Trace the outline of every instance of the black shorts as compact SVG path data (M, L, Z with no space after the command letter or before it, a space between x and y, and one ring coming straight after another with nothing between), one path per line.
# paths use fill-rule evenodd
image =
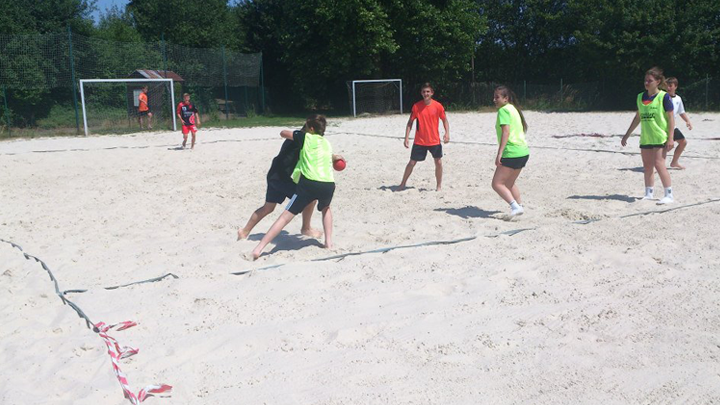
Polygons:
M648 149L663 148L667 145L665 144L650 144L646 145L640 145L640 148L643 149Z
M520 169L524 168L529 158L529 155L523 157L511 158L501 158L502 166L514 169Z
M442 144L435 145L431 146L426 146L413 144L411 151L411 155L410 159L416 161L424 161L426 158L428 150L430 152L434 159L438 159L442 158L443 154L442 149Z
M275 180L277 179L270 180L270 178L267 182L267 188L265 201L278 204L283 202L287 198L292 198L296 191L296 184L290 180Z
M313 200L318 200L317 210L321 211L330 205L335 191L335 182L320 182L307 179L301 176L296 189L296 193L291 199L286 208L286 210L291 212L292 214L297 215L303 211Z
M675 128L674 131L674 141L677 141L685 139L685 137L682 133L678 128Z
M139 111L138 114L141 118L143 116L147 116L150 112L150 110L145 110L147 111Z

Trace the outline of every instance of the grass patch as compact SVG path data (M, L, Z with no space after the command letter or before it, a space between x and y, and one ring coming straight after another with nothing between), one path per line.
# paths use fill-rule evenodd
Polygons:
M246 118L235 118L228 120L212 120L208 122L203 122L203 127L219 127L236 128L259 127L287 127L292 128L301 126L305 123L306 117L304 116L274 116L253 116Z

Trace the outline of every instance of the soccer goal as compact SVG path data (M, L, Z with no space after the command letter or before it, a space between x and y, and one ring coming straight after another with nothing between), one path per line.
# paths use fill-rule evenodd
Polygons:
M380 114L403 113L402 88L402 79L385 79L383 80L355 80L348 84L352 108L354 117L363 113Z
M152 129L169 129L176 130L176 114L174 114L175 99L173 85L173 79L83 79L79 81L85 136L89 135L91 130L96 133L108 133L129 132L139 130L139 97L143 87L148 86L147 100L149 108L152 113ZM144 125L147 126L147 118L144 118Z

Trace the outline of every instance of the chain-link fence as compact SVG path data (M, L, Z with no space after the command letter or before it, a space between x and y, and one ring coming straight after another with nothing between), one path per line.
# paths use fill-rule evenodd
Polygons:
M243 116L250 116L265 110L265 95L262 74L262 54L243 54L225 49L191 48L164 42L123 43L78 35L68 32L39 35L0 36L0 136L7 136L13 128L19 132L30 129L34 132L71 133L81 132L82 122L78 83L80 79L117 79L151 77L166 77L175 79L174 91L176 102L182 101L182 93L189 92L206 122ZM137 129L136 117L123 117L117 124L120 132L125 128ZM103 110L113 117L128 109L124 103L118 106L108 105Z

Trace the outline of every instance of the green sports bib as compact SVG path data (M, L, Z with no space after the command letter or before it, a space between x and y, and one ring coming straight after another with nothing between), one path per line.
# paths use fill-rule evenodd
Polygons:
M641 122L641 130L640 145L659 145L667 143L668 133L668 127L666 115L663 106L663 101L666 91L660 91L648 106L644 104L642 100L643 93L640 93L637 98L638 111Z
M303 146L301 150L298 162L292 174L292 178L295 183L298 183L301 175L310 180L322 182L334 182L334 178L332 164L332 148L328 140L320 135L310 133L306 133Z

